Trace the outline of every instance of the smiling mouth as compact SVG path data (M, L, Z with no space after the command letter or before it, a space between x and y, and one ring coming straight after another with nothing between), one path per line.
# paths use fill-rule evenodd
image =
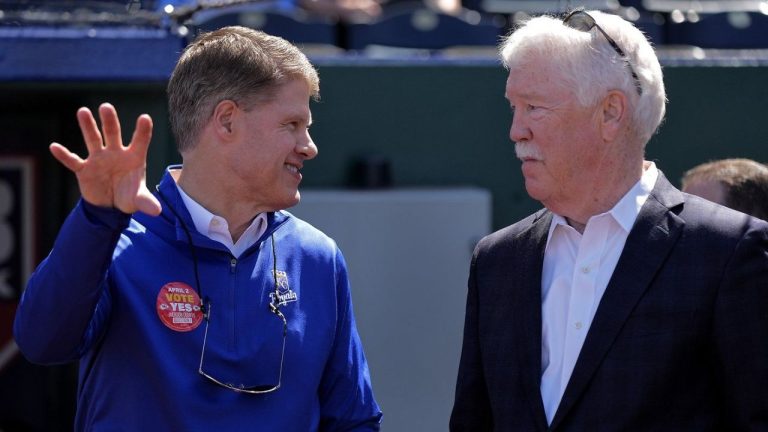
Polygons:
M293 173L298 174L300 170L297 166L289 164L285 164L286 168L291 172Z

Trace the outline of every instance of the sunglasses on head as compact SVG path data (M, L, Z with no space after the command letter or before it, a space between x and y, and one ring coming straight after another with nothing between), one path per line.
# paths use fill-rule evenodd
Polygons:
M589 32L594 28L599 30L617 54L624 59L629 69L634 80L638 95L642 95L642 87L639 79L628 57L615 41L599 26L591 15L582 10L576 10L567 15L563 20L563 24L573 29L585 32Z

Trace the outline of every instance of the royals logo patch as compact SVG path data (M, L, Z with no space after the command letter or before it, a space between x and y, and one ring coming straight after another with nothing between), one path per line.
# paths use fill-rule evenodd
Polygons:
M273 291L269 294L271 302L279 306L283 306L290 302L295 302L298 298L297 294L290 288L286 272L284 271L277 270L274 276L277 283L277 294Z

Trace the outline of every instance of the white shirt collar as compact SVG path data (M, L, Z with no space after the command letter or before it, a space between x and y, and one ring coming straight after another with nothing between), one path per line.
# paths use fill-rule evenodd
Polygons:
M236 258L250 246L257 242L266 230L267 226L267 218L264 212L258 214L240 237L236 243L233 242L229 230L227 220L210 212L184 192L182 188L176 183L175 183L183 202L190 214L194 223L196 230L201 234L211 239L219 242L225 245Z

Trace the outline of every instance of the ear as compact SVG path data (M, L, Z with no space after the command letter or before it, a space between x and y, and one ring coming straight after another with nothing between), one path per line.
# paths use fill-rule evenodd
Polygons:
M236 103L231 100L223 100L217 104L214 110L212 118L212 126L218 138L223 141L229 141L234 137L235 131L234 125L235 117L239 114L239 109Z
M611 90L603 100L602 105L601 130L604 141L614 141L621 132L625 129L628 113L628 101L626 95L622 92L615 90Z

